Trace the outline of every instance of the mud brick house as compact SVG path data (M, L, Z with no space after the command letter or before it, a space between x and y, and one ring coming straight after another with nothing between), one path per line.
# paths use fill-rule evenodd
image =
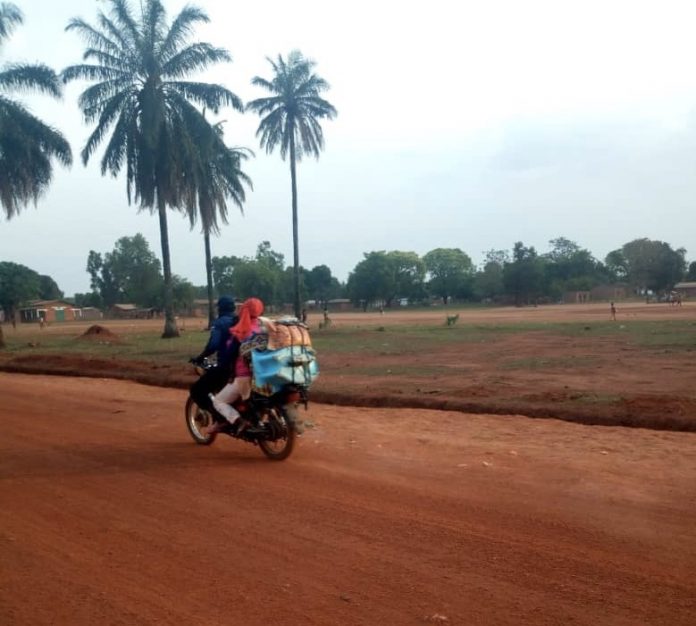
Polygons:
M21 323L27 323L38 322L42 319L47 323L56 322L73 321L81 319L81 308L76 308L73 304L60 300L51 300L47 301L31 301L28 306L19 309Z

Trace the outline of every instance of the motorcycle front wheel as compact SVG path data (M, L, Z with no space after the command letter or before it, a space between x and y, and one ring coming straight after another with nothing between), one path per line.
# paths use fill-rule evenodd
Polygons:
M259 440L259 446L268 459L279 461L284 460L289 457L293 450L297 433L295 426L298 418L297 407L288 405L281 409L276 407L269 410L264 421L266 422L265 426L272 432L277 432L278 436L272 440Z
M185 413L186 425L190 434L196 443L200 445L209 445L213 443L217 435L205 433L206 428L212 424L212 417L209 412L202 409L197 405L193 398L189 397L185 406Z

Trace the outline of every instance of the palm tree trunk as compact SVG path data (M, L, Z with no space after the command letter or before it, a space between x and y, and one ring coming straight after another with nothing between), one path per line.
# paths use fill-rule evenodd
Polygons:
M166 210L166 204L158 192L157 199L163 264L164 282L164 301L165 323L162 338L169 338L178 337L179 333L176 324L173 308L173 293L172 284L170 254L168 238L168 230Z
M213 297L212 263L211 255L210 236L208 231L204 232L205 255L207 287L208 309L208 314L209 328L211 328L215 319L215 315Z
M296 161L295 150L294 133L290 133L290 161L292 194L292 214L293 236L294 283L294 311L295 317L300 318L301 311L300 300L300 279L299 256L298 223L297 189L296 176Z

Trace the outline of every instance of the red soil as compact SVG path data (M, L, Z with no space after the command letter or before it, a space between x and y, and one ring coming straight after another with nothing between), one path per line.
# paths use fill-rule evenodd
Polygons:
M696 435L621 428L595 428L556 421L417 410L355 409L313 404L307 416L313 424L288 462L270 463L254 447L224 438L208 449L191 443L181 415L186 392L117 381L0 374L0 624L185 624L306 625L430 624L475 625L640 624L691 625L696 607L696 537L692 531L696 507Z

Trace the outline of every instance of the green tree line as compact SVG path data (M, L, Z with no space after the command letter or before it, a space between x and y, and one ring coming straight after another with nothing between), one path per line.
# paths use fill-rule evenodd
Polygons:
M681 280L696 281L696 262L686 263L684 249L673 249L668 243L649 239L635 239L610 253L600 262L586 249L565 237L550 240L548 252L540 254L533 248L516 241L511 250L489 250L478 268L461 249L437 248L420 257L416 252L392 251L366 252L343 284L326 264L307 269L299 267L301 303L312 299L318 307L335 298L349 298L358 306L392 306L404 298L412 304L430 303L435 297L442 302L476 302L519 305L560 301L566 292L587 291L601 285L624 285L628 295L668 292ZM106 309L117 303L132 303L141 307L164 308L164 279L160 262L141 233L116 240L113 250L102 253L90 250L86 264L92 290L88 293L74 295L76 306L93 306ZM293 266L286 266L284 255L273 250L269 241L259 243L254 257L216 256L210 259L214 297L225 294L241 299L254 296L279 309L295 302L295 272ZM32 300L62 298L63 294L51 277L14 263L0 262L0 305L9 319L20 306ZM194 299L207 296L207 286L195 286L184 278L173 275L174 310L184 312L192 307Z

